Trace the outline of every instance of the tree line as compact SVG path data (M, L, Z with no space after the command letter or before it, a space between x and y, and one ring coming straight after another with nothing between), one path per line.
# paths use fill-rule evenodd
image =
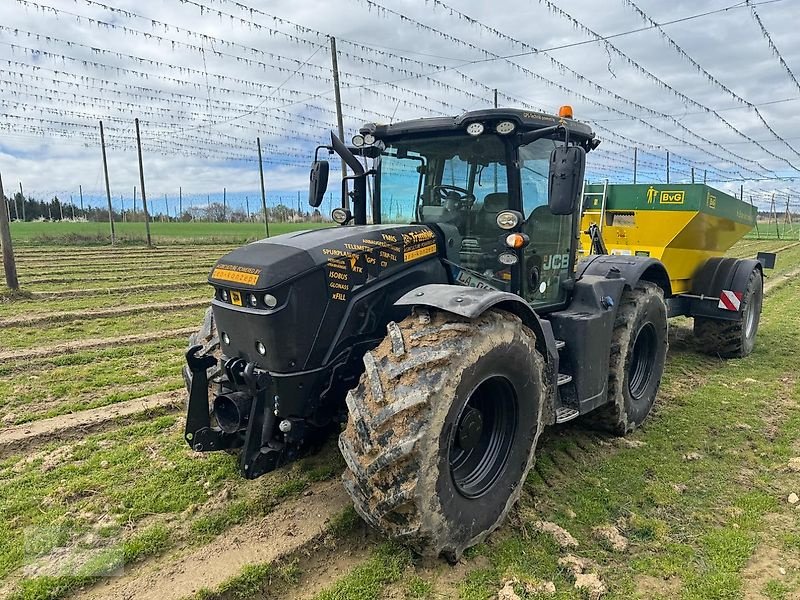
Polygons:
M82 207L72 202L65 202L55 196L48 202L25 196L20 192L16 192L12 197L6 199L9 218L13 221L57 221L78 220L104 222L109 221L109 212L107 208L91 206ZM220 222L263 222L263 211L249 212L238 207L234 208L219 202L209 202L201 205L194 205L172 215L161 212L149 214L150 221L188 222L195 221ZM267 207L267 219L271 222L298 222L323 220L320 212L316 209L311 212L291 207L284 204ZM114 222L144 222L145 216L140 204L139 210L111 210Z

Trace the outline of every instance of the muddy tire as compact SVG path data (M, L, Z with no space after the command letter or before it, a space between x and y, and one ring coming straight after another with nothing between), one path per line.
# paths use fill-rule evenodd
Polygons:
M763 278L759 270L754 269L750 276L741 300L741 320L733 321L694 317L694 334L698 347L703 353L724 358L744 357L750 354L754 348L763 302Z
M527 474L533 464L536 444L543 425L543 408L545 401L544 360L535 347L535 336L516 316L492 310L473 321L448 313L417 309L408 319L387 325L388 335L378 347L364 356L365 371L357 387L348 394L349 422L338 443L347 465L343 481L361 517L385 534L406 543L423 555L442 555L455 562L465 549L481 541L502 522L520 495Z
M608 403L589 414L587 420L594 425L619 435L630 433L644 422L654 405L662 376L668 347L667 312L662 289L651 282L642 281L633 289L626 289L623 293L617 313L612 337L609 361Z

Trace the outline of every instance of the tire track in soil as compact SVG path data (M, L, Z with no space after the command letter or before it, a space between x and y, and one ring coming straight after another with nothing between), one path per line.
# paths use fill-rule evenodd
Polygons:
M81 438L90 433L104 429L122 419L131 418L160 409L170 409L177 410L183 406L185 392L181 389L161 393L115 404L9 427L0 431L0 458L37 447L51 441Z
M107 288L72 289L53 291L35 291L30 294L35 298L46 298L77 297L101 295L125 294L133 292L141 292L180 289L207 287L208 285L207 281L186 281L188 282L148 284L132 285L123 287Z
M31 348L0 352L0 361L7 361L14 360L21 361L62 355L90 349L102 348L111 346L142 343L155 341L153 332L143 334L134 334L109 338L96 338L63 343L45 347ZM198 328L193 326L159 332L158 339L167 339L172 337L187 336L195 332Z
M350 504L349 497L339 482L335 480L312 485L312 494L281 504L265 517L257 521L234 526L207 544L179 551L127 569L122 576L107 578L96 585L75 594L77 598L100 600L176 600L192 594L204 587L213 589L250 564L275 562L313 547L322 537L330 520Z
M164 268L160 263L152 262L147 262L143 264L107 266L103 268L103 273L130 273L132 276L151 272L163 272ZM75 269L69 269L55 268L47 270L30 269L25 269L23 265L18 264L18 274L27 276L33 274L40 276L63 276L75 274ZM207 262L190 264L187 268L192 269L206 269L210 270L215 261L210 260ZM168 267L172 264L168 262ZM93 266L98 263L92 263Z
M177 255L156 255L151 257L141 256L128 256L98 257L94 260L79 257L73 260L31 259L20 261L20 267L32 270L39 266L54 267L74 268L85 267L87 263L95 265L118 266L124 266L134 261L138 263L145 263L155 265L166 265L186 263L195 264L202 261L203 264L212 263L219 257L215 255L208 257L191 254Z
M126 272L107 276L93 275L74 276L70 277L60 276L53 277L25 278L25 284L29 286L36 285L55 284L86 283L105 281L109 282L138 281L148 276L152 278L162 275L162 273L152 273L147 275L142 273L130 274ZM184 270L170 270L170 275L187 277L192 276L200 276L207 275L209 269L203 268L193 268Z
M206 298L176 302L142 304L120 307L57 312L34 314L29 316L15 317L0 319L0 327L23 327L55 322L61 323L131 315L150 311L169 312L209 305L210 301Z

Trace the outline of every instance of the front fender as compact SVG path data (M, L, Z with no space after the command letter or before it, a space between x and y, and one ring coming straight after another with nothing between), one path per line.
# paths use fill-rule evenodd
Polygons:
M414 289L402 296L395 302L395 306L425 306L445 311L472 319L476 318L488 310L494 308L510 312L518 316L526 326L532 330L536 336L536 347L543 356L551 373L558 373L558 351L549 321L542 320L522 298L509 292L448 284L427 284Z

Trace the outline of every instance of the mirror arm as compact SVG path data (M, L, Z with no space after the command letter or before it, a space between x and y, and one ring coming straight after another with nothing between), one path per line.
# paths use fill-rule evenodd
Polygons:
M334 153L333 147L325 145L320 145L315 148L314 155L314 160L315 162L319 160L318 155L319 151L323 148L327 150L329 155Z
M544 128L533 131L520 134L518 138L520 146L529 144L537 140L547 136L560 130L563 130L565 134L565 142L568 143L569 137L568 129L563 125L558 125Z
M350 169L354 172L356 176L360 176L364 175L364 169L361 163L338 137L331 131L331 136L332 146L335 151L344 161Z

